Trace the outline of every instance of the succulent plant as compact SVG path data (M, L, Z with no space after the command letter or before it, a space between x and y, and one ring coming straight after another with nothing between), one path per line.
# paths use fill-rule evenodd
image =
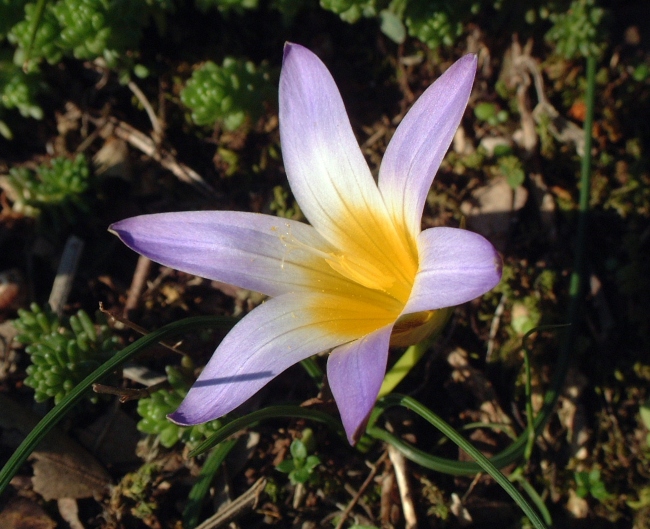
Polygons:
M192 445L198 444L220 428L221 424L218 420L190 427L183 427L173 423L167 419L167 415L176 410L190 389L192 381L190 359L186 357L181 368L167 366L166 371L170 388L162 389L152 393L150 397L143 398L138 401L138 414L142 417L137 426L141 432L158 436L162 445L167 448L173 447L176 443L181 442Z
M212 62L207 62L194 73L181 93L181 100L191 111L192 120L198 125L213 125L219 121L228 130L235 130L242 126L248 118L255 122L265 111L265 101L275 98L275 89L268 70L263 66L256 66L251 62L227 57L221 67Z
M34 397L37 402L43 402L50 398L54 398L55 404L59 402L81 381L115 353L119 345L118 341L104 321L94 323L85 311L81 310L64 322L46 306L43 310L37 303L32 303L29 310L22 309L18 311L19 318L13 322L18 331L17 341L26 345L25 350L30 356L31 365L26 368L27 376L23 383L36 391ZM97 402L97 395L93 394L88 397L93 402Z

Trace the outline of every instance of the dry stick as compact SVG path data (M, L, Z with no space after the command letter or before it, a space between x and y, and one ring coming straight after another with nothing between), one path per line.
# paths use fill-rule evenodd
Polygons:
M388 455L393 465L400 495L405 521L405 529L417 529L417 518L412 495L407 475L406 460L400 451L391 445L388 445Z
M144 336L150 333L146 329L134 323L127 319L120 316L115 313L104 308L103 304L101 301L99 304L99 310L106 315L112 319L139 333ZM174 345L164 341L160 341L159 344L168 349L178 354L185 355L187 354L180 350Z
M106 119L94 119L93 122L99 127L109 124L112 128L112 132L116 137L125 141L148 156L160 163L163 167L171 172L182 181L193 186L204 194L211 197L217 196L216 191L195 171L184 164L177 161L172 153L162 148L158 148L155 143L150 137L124 122L112 117Z
M345 522L354 507L359 501L361 497L374 478L380 465L387 457L388 453L384 452L380 458L376 461L374 465L369 464L371 471L363 483L350 502L346 507L342 513L338 523L335 529L342 529Z
M149 397L157 391L169 385L167 381L163 381L148 387L139 389L129 388L118 388L97 383L93 384L92 388L95 393L114 395L119 397L119 402L123 404L131 400L137 400Z
M63 308L68 298L77 269L79 260L84 246L83 240L71 234L67 239L48 301L51 308L57 315L61 315Z
M391 496L394 483L394 472L389 472L384 474L381 484L380 516L380 521L382 526L388 526L391 522Z
M221 509L194 529L216 529L227 524L255 508L259 500L259 497L265 487L267 482L266 478L262 477L256 481L251 488L232 502Z
M152 262L146 257L141 255L138 260L136 267L128 293L127 299L123 311L123 316L127 317L129 312L137 307L139 299L146 283L146 281L150 271Z
M127 85L143 106L152 124L155 143L159 144L163 137L163 129L158 118L153 109L153 108L143 92L140 89L133 81L129 81Z
M503 294L501 297L496 309L490 326L488 344L487 342L486 362L492 362L493 358L496 336L497 335L507 299L507 295Z
M362 501L360 495L358 498L357 505L362 508L365 512L369 520L373 520L374 516L371 510L366 501ZM348 483L344 483L344 490L354 498L356 498L359 493L354 487ZM370 468L373 466L367 463Z

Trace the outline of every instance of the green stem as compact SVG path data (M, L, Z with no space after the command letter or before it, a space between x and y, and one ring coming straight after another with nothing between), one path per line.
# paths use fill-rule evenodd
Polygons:
M399 405L411 410L419 415L435 427L475 460L479 467L490 475L511 497L520 507L531 522L538 529L546 529L546 525L514 486L499 470L492 461L487 458L483 454L464 438L452 427L441 418L423 405L411 397L395 395L399 400Z
M25 52L23 67L24 70L28 70L29 66L28 65L36 38L37 32L43 18L44 12L47 2L47 0L38 0L36 6L34 13L34 17L29 28L29 38L28 45Z
M189 529L193 529L197 525L204 500L215 477L224 460L237 443L237 439L229 439L216 446L206 459L202 467L197 481L192 488L188 496L188 502L183 513L183 526Z
M319 390L322 390L324 376L323 372L316 362L312 356L301 361L301 365L312 379Z
M551 389L546 393L541 415L545 418L549 416L556 404L562 389L574 347L582 300L582 296L586 278L585 266L586 240L589 211L591 167L592 133L594 113L595 93L596 61L595 56L588 56L587 63L586 116L583 129L585 141L584 150L581 166L581 172L578 221L573 271L571 275L569 289L569 306L567 315L568 327L561 345L554 376L551 383Z
M194 457L204 452L240 430L250 427L260 421L278 418L301 418L323 423L338 434L344 441L346 438L339 421L330 415L320 411L293 405L279 405L277 406L271 406L258 410L239 418L233 420L219 429L216 433L190 452L189 457Z
M547 526L552 526L552 518L549 511L546 506L543 500L531 484L525 479L521 476L517 476L513 481L519 483L531 500L535 505L541 514Z

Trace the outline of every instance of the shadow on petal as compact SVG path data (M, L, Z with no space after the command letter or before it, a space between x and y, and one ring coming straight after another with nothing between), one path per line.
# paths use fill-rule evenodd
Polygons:
M235 383L274 377L278 374L271 371L258 371L260 372L237 375L199 380L196 381L193 386L198 387L214 386L218 385Z

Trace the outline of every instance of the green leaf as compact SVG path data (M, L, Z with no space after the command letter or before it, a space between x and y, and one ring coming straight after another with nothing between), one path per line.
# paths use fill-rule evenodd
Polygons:
M641 420L646 429L650 430L650 400L646 400L646 402L641 406L639 411Z
M495 117L497 113L497 107L493 103L485 102L481 102L476 105L474 109L474 113L477 119L483 121L487 121L491 118Z
M293 483L306 483L309 479L311 472L305 468L300 468L291 473L289 477Z
M283 473L289 473L295 470L295 465L293 460L291 459L286 459L280 463L276 466L276 470L277 470Z
M406 37L406 29L401 19L394 13L387 9L385 9L379 12L380 22L380 28L383 33L396 43L400 44L403 43Z
M304 461L307 457L307 450L303 442L297 439L295 439L292 443L290 447L290 451L293 458L300 461Z

